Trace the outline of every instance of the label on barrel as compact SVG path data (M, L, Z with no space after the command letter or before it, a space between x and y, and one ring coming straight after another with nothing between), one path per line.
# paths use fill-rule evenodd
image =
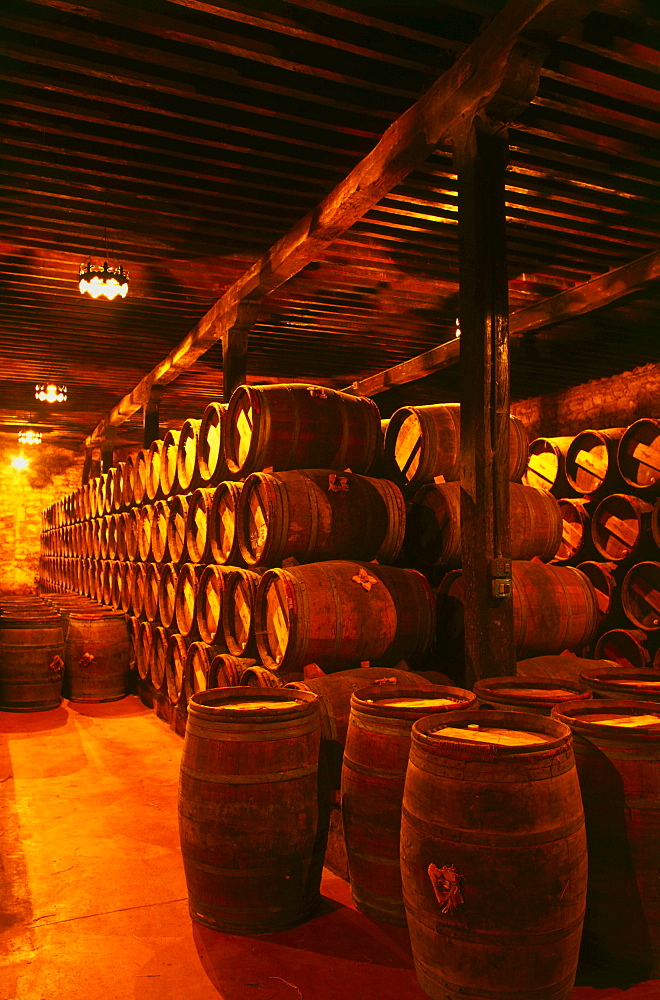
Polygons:
M500 745L518 745L537 744L550 742L553 738L541 734L517 730L509 730L485 727L465 729L453 727L446 727L433 731L434 736Z

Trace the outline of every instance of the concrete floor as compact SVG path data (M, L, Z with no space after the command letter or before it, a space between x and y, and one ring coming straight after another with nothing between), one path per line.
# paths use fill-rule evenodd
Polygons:
M0 1000L317 1000L358 997L362 1000L425 1000L414 973L406 931L373 922L354 910L346 882L326 872L323 885L324 905L318 917L297 929L263 938L240 938L192 925L187 910L185 880L179 852L176 807L178 772L182 740L134 696L113 704L88 706L65 703L56 711L22 715L0 714ZM601 989L586 981L575 989L574 1000L659 1000L660 981L621 989L608 985Z

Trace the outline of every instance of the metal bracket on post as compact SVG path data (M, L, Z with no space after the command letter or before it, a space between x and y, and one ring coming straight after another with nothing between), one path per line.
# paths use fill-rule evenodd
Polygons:
M161 437L160 430L160 406L163 390L162 386L152 386L149 392L148 398L143 405L143 447L148 448L153 442Z

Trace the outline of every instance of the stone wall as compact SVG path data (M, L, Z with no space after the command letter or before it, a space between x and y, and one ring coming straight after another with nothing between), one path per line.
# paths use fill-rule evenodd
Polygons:
M35 593L40 550L41 516L43 508L62 498L81 485L84 458L81 453L43 443L38 446L23 446L22 453L31 461L27 470L18 470L12 467L11 460L20 450L15 438L2 437L0 441L0 593Z
M660 417L660 364L650 364L627 373L604 379L591 381L574 388L517 402L511 405L511 411L521 419L527 428L530 438L569 435L574 435L585 429L603 429L615 427L625 427L641 417Z

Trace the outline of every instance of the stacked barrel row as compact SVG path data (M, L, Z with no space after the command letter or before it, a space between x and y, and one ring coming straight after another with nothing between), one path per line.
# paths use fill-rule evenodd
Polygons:
M562 514L562 542L554 560L555 565L578 567L593 583L598 599L600 621L591 646L593 654L635 668L660 667L660 451L660 421L644 417L626 428L587 430L574 437L540 438L530 444L530 458L524 481L557 496Z
M464 652L463 629L463 578L461 569L460 410L459 404L439 404L399 409L390 420L385 434L385 464L395 481L404 484L410 502L403 560L424 572L437 589L438 630L437 649L451 672L459 673ZM589 579L575 568L552 564L562 540L562 518L557 499L548 491L528 482L520 483L528 467L527 437L521 421L512 415L509 430L510 518L515 642L517 659L584 649L592 639L599 621L596 593Z
M405 503L397 485L365 474L383 458L380 413L373 402L321 387L297 385L238 388L226 408L212 402L200 421L192 420L44 512L41 584L88 594L127 613L133 638L138 674L173 704L210 684L249 669L247 680L273 685L315 663L325 672L353 667L366 661L387 665L424 654L434 633L433 595L423 575L389 565L398 558L405 532Z

